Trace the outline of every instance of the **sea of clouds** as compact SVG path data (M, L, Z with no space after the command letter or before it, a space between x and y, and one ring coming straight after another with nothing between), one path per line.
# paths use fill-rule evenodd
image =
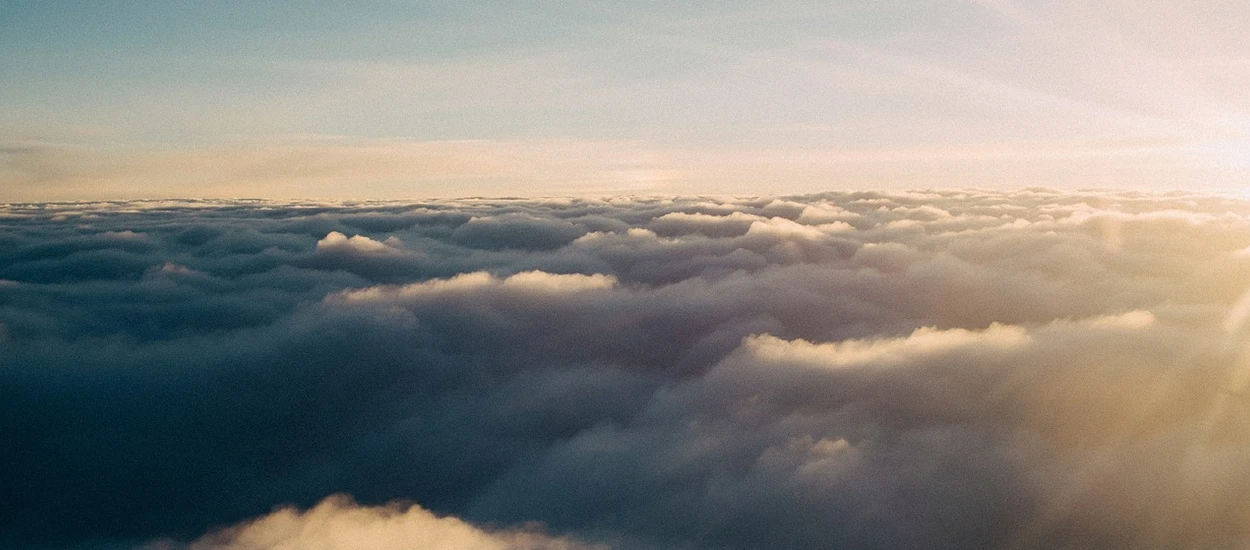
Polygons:
M1235 548L1250 542L1250 202L1217 195L1031 191L842 192L783 198L633 198L340 203L208 200L0 205L0 544L16 548L248 550L311 548Z

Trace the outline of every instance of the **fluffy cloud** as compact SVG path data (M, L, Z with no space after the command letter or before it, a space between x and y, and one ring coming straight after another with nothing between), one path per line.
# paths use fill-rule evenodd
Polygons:
M322 239L317 242L316 246L317 250L328 253L369 254L386 254L398 252L398 248L401 244L397 238L393 237L388 238L386 242L379 242L362 235L355 235L349 238L342 233L335 231L331 231Z
M533 270L500 278L483 271L464 273L445 279L436 279L399 286L380 286L349 290L327 297L332 301L342 301L348 303L393 303L406 300L417 300L438 297L476 295L492 290L515 293L526 293L549 294L608 289L618 284L615 276L600 274L556 274Z
M8 205L0 211L0 427L8 443L0 450L0 545L17 548L114 548L151 543L198 548L274 548L444 536L478 547L749 548L874 548L1235 547L1250 537L1244 496L1250 489L1248 298L1250 203L1218 196L1031 190L1009 193L984 191L848 192L784 198L636 198L335 203L188 201Z
M570 539L552 537L530 530L486 531L452 517L440 517L416 505L395 503L385 506L366 507L357 505L347 496L333 495L307 511L290 508L279 509L266 516L229 528L217 531L184 545L171 541L154 543L147 546L148 550L298 550L312 548L331 550L574 550L593 548Z

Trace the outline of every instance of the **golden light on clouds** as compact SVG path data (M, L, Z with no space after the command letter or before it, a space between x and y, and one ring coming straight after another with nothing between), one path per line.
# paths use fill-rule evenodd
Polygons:
M171 541L146 544L142 550L491 550L607 550L607 546L582 544L572 539L546 535L535 529L521 529L488 531L453 517L438 516L416 505L397 503L381 506L359 506L346 495L332 495L308 510L281 508L265 516L208 534L188 544L179 544Z
M0 8L0 456L0 548L32 549L281 550L304 548L688 549L825 548L880 549L1237 548L1250 540L1250 7L1245 1L781 0L765 3L428 2L50 2L11 0Z

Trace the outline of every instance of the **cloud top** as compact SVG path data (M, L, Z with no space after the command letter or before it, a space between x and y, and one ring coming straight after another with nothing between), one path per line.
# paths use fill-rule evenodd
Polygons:
M581 544L571 539L552 537L533 530L487 531L453 517L438 516L414 504L393 503L383 506L359 506L347 495L332 495L308 510L284 507L266 515L235 526L218 530L185 544L169 541L153 543L146 547L151 550L162 548L184 550L299 550L313 548L324 550L589 550L598 547Z
M397 238L391 237L385 242L379 242L362 235L355 235L348 237L337 231L332 231L316 243L316 250L327 252L340 252L362 254L385 254L398 252L397 247L400 243Z
M1250 537L1242 500L1250 490L1248 283L1250 264L1250 202L1221 196L1032 189L1010 192L968 191L842 192L790 197L628 197L387 202L163 201L0 205L0 421L0 495L0 547L91 549L159 545L200 549L325 547L658 548L1048 548L1235 547Z

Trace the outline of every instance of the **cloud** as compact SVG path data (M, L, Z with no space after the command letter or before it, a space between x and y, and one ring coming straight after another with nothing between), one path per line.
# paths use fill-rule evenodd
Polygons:
M1027 333L1018 327L994 324L984 331L970 331L962 329L936 330L930 327L924 327L903 338L876 340L854 340L825 344L813 344L804 340L786 341L767 335L755 336L745 341L744 347L755 358L763 362L794 361L832 367L842 367L878 363L907 363L916 361L918 356L938 354L963 347L975 345L994 349L1019 347L1028 341Z
M159 542L177 548L307 546L416 532L463 536L474 545L639 548L868 548L1233 547L1250 536L1241 500L1250 488L1245 297L1250 268L1250 202L1188 193L1035 190L849 191L795 197L490 199L372 202L168 201L6 205L0 210L0 427L9 444L0 448L0 545L15 548L120 548Z
M701 213L671 212L655 218L649 225L648 229L660 235L673 236L696 233L711 237L726 237L739 236L747 232L757 220L764 219L759 216L740 212L731 212L725 215L707 214Z
M180 548L186 550L289 550L312 548L328 550L366 549L411 550L570 550L595 548L567 538L552 537L533 530L486 531L453 517L441 517L416 505L395 503L384 506L359 506L345 495L332 495L306 512L288 507L236 526L216 531L182 546L172 541L147 545L148 550Z
M362 235L354 235L350 238L337 231L331 231L322 239L317 242L316 247L318 251L329 253L364 254L386 254L400 252L399 247L403 245L397 238L391 237L385 242L379 242Z
M506 213L498 216L474 217L456 229L452 234L452 239L459 244L481 249L494 249L507 248L529 250L541 250L558 248L587 233L585 227L568 221L525 214Z
M616 277L602 274L555 274L534 270L499 278L483 271L459 274L451 278L430 280L396 287L387 286L345 291L329 297L332 301L343 301L349 303L401 303L405 301L457 296L471 298L490 289L506 292L546 294L574 293L595 290L610 289L618 283Z

